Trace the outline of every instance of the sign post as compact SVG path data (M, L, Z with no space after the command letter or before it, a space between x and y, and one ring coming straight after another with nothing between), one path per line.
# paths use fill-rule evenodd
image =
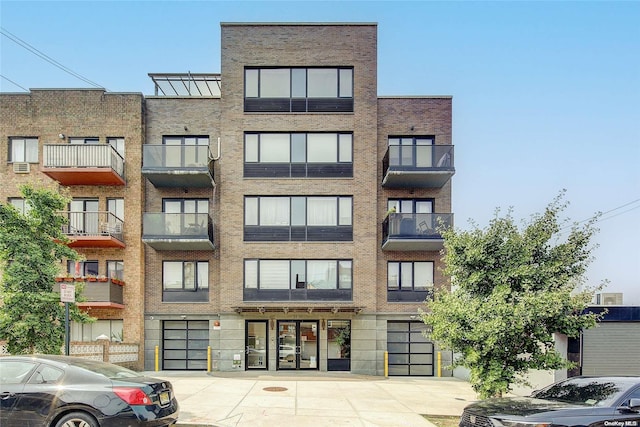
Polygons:
M62 283L60 286L60 300L65 303L65 355L70 355L70 330L69 307L69 303L75 302L75 286L70 284Z

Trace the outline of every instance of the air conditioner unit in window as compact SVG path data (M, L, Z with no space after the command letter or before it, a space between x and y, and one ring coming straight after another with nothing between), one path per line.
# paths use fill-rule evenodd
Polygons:
M13 163L13 169L14 173L29 173L30 171L30 163L22 162L15 162L17 163Z

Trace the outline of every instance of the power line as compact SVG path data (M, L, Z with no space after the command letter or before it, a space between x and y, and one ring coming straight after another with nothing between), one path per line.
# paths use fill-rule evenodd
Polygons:
M29 90L23 87L17 83L13 81L5 76L1 74L0 73L0 77L1 77L18 87L19 87L24 90L28 92L29 92Z
M79 74L52 58L37 49L10 32L3 27L0 27L0 33L12 41L35 55L65 72L95 87L99 88L103 88L103 86L90 80L87 78Z
M603 216L609 213L613 212L631 205L640 201L640 199L636 199L634 200L614 208L607 211L598 213L591 217L586 219L561 228L560 231L570 228L576 225L596 219L595 223L610 219L628 212L636 209L640 208L640 205L639 205L605 218Z

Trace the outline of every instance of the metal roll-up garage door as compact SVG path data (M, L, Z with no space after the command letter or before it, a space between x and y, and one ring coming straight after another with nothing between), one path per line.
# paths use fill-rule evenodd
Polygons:
M434 376L434 345L423 334L427 328L425 324L421 322L401 321L388 321L387 326L387 343L389 376Z
M209 322L206 320L190 321L185 320L183 321L164 321L163 326L163 347L162 358L163 370L207 370L207 348L209 344Z

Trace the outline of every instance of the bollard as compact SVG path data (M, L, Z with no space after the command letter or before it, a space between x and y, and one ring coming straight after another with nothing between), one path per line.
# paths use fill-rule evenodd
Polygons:
M442 376L442 368L441 363L442 365L441 351L438 351L437 356L437 376L440 377Z
M387 377L388 377L388 351L385 351L384 354L384 376Z
M159 370L159 346L156 345L155 348L155 371L158 372Z
M211 346L208 346L207 349L207 372L211 372Z

